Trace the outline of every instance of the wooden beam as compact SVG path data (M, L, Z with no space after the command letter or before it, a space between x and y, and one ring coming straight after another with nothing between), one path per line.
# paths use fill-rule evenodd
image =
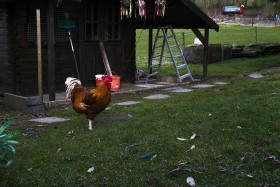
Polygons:
M209 28L205 28L205 33L203 45L204 45L204 56L203 71L203 76L204 78L207 77L208 71L208 63L209 59L208 58L209 54L208 56L209 40Z
M203 44L204 46L204 41L205 39L201 32L196 28L193 28L191 29L196 36Z
M52 0L48 2L50 3L49 4L47 18L47 30L48 52L48 79L49 97L49 101L54 101L55 99L55 48L54 43L55 45L54 28L54 3Z
M38 95L42 97L43 93L42 88L42 57L41 40L41 26L40 13L40 9L36 9L36 13L37 27L37 50L38 66Z

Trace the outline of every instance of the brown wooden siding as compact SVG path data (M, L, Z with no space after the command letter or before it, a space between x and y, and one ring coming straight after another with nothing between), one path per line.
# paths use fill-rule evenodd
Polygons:
M45 2L49 0L16 0L7 3L7 8L0 3L0 95L7 92L25 96L33 95L37 95L37 84L38 79L37 72L37 47L35 41L31 42L28 30L29 26L29 2ZM71 30L71 35L73 42L76 57L82 81L86 84L94 86L95 80L95 74L105 73L104 67L98 43L100 41L85 41L85 37L83 11L83 4L86 0L81 3L73 1L63 1L60 5L64 11L69 13L70 19L76 21L76 28ZM120 39L110 41L105 39L101 40L104 44L107 55L112 69L117 75L121 76L121 81L133 83L135 78L135 20L133 19L123 19L121 22L120 34ZM66 41L56 41L55 46L55 91L65 91L64 81L67 76L72 76L77 77L74 60L68 36ZM44 94L48 94L48 47L44 39L42 43L43 82L43 90ZM107 1L95 1L106 7L108 2L116 4L116 0L109 0Z
M6 4L4 4L0 3L0 95L3 95L3 93L8 92L12 92L13 90L13 76L12 61L10 58L10 49L8 39L8 18L7 13Z
M37 48L36 43L28 42L27 34L28 12L27 14L28 7L28 3L25 1L21 1L21 3L18 2L14 8L15 15L14 20L17 20L13 28L17 43L16 56L16 66L18 70L17 78L18 86L18 91L20 95L37 95L37 85L38 81L37 70ZM65 91L65 86L64 82L66 76L72 76L76 74L74 61L70 44L68 40L64 42L56 42L55 47L55 63L56 91ZM43 82L43 92L48 94L48 62L47 55L48 51L46 43L42 43ZM64 8L72 17L77 18L78 12L77 6L71 7L78 4L66 4ZM77 47L75 50L76 54L78 54L78 42L77 37L78 32L73 32L71 33L74 46ZM77 56L77 60L79 60Z

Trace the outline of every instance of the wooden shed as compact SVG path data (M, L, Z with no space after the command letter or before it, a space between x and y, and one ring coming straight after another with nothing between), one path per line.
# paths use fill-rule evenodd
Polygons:
M49 93L50 100L55 100L55 92L65 90L64 80L68 76L77 76L74 57L76 58L77 63L83 84L88 85L94 85L95 74L101 74L105 72L99 46L99 42L103 42L112 70L117 74L121 76L121 80L127 82L134 83L136 68L135 51L136 29L150 29L149 46L146 47L151 48L153 38L152 33L152 29L168 24L173 26L173 28L182 28L191 29L203 43L205 47L205 54L207 50L209 35L209 28L218 31L219 27L218 25L189 0L167 0L165 13L164 17L154 18L155 0L145 0L147 16L146 19L136 16L138 9L133 1L132 17L120 17L120 0L0 0L0 95L6 92L25 96L38 94L38 76L36 30L36 9L40 10L41 14L40 18L41 24L43 91L45 93ZM65 23L70 23L70 35L73 42L74 56L69 41L68 29L65 29ZM205 58L204 69L204 75L207 75L207 58ZM197 29L206 29L203 34Z

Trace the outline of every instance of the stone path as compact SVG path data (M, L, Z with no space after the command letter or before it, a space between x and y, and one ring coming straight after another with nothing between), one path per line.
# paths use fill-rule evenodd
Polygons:
M171 87L161 89L160 91L166 92L177 93L186 93L194 91L197 89L200 89L207 88L219 85L225 85L229 83L223 82L215 82L211 84L198 84L190 86L190 88L186 88L173 84L169 83L149 84L141 84L135 85L142 88L159 88L167 85ZM30 120L30 121L42 123L53 123L66 121L69 119L58 118L52 117L49 117L45 118L38 118ZM164 99L172 96L165 94L154 94L145 97L143 98L148 100L155 99ZM116 103L112 106L118 105L116 106L126 106L135 105L141 103L141 101L127 101L123 102ZM252 73L247 76L250 78L260 78L265 77L261 74L257 73Z
M53 117L45 117L43 118L37 118L29 120L29 121L43 123L51 123L62 122L70 120L68 119Z

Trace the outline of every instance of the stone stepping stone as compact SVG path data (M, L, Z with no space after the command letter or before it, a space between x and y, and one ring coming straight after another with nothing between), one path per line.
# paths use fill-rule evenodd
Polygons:
M224 82L215 82L212 84L217 85L225 85L229 83Z
M153 84L137 84L134 86L145 88L156 88L164 86L165 85Z
M176 86L177 87L172 87L161 89L164 91L170 91L178 89L182 89L182 87Z
M161 90L165 91L170 91L176 93L182 93L194 91L192 89L188 89L180 87L172 87L163 89Z
M114 105L125 106L134 105L139 103L141 102L133 101L125 101L127 102L122 102L114 104Z
M191 87L194 88L205 88L212 87L215 85L205 84L198 84Z
M178 93L185 93L193 91L193 89L192 89L180 88L182 89L171 90L171 92Z
M64 122L69 120L69 119L54 117L45 117L43 118L37 118L29 120L29 121L33 122L46 123L51 123Z
M261 78L265 77L261 74L257 73L252 73L248 75L248 77L255 78Z
M151 95L143 98L147 99L162 99L170 97L169 95L161 94L155 94L153 95Z

